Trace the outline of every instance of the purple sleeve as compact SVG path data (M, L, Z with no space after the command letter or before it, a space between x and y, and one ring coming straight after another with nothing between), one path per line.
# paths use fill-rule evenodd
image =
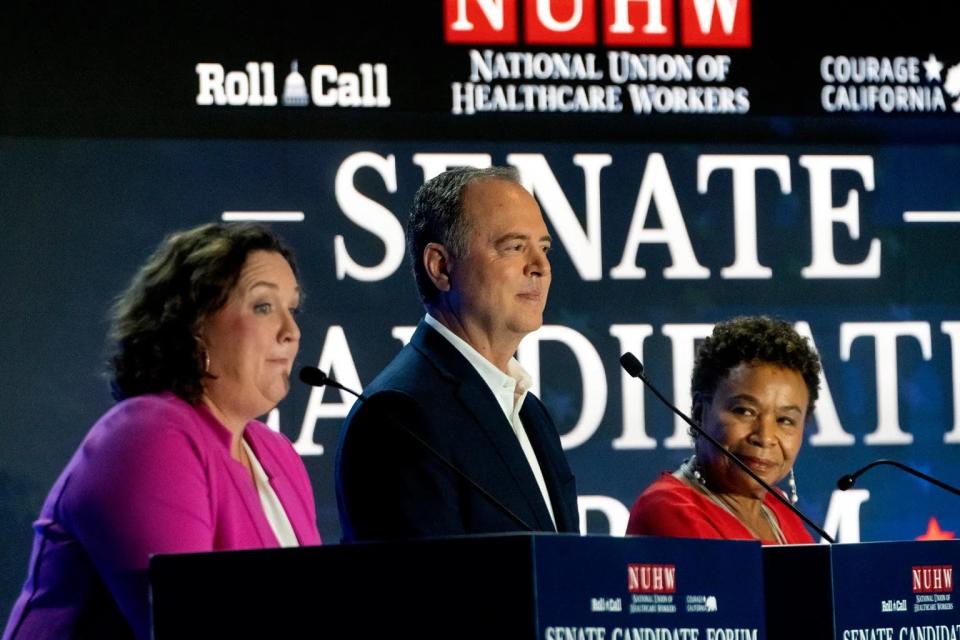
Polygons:
M121 609L139 636L148 637L147 567L150 554L212 550L213 541L213 518L210 495L211 490L207 456L200 441L187 427L196 419L188 405L179 406L159 397L130 401L119 406L99 423L85 442L61 504L63 522L74 532Z

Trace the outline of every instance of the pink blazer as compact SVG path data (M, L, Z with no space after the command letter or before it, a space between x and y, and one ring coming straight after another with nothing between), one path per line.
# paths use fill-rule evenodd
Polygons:
M150 554L278 547L278 542L265 516L256 488L245 466L229 457L230 432L203 406L194 407L170 393L138 396L118 403L94 425L51 490L35 525L34 545L24 589L15 604L3 638L71 637L81 632L93 634L118 622L117 608L138 637L149 638L147 567ZM320 545L312 488L303 463L288 440L256 420L246 426L245 437L266 472L301 545Z

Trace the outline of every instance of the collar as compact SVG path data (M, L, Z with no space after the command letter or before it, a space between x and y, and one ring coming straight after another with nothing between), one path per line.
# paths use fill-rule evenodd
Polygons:
M516 407L521 406L524 398L532 385L532 378L523 368L514 356L508 363L508 373L504 373L482 355L467 342L455 334L447 327L428 313L425 313L424 321L450 343L471 365L481 377L494 395L509 421Z

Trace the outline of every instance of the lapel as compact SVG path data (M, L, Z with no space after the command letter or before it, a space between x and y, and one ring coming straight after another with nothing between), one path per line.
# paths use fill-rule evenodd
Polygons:
M200 404L199 409L211 430L211 434L216 442L215 448L234 488L235 494L240 497L248 517L249 529L240 525L232 525L233 532L246 542L246 536L255 534L261 547L271 548L279 545L263 511L258 492L246 468L230 456L230 433L204 405ZM242 529L247 529L248 533Z
M246 468L232 459L227 452L227 463L235 463L230 465L233 483L243 502L251 522L262 546L266 548L275 547L279 544L274 533L267 520L255 485Z
M537 458L540 464L548 494L551 498L551 503L558 531L570 531L570 515L567 510L567 503L563 494L563 484L558 474L557 449L546 427L552 423L537 399L529 393L520 411L520 417ZM558 454L562 455L562 448Z
M475 428L480 430L491 444L491 451L471 451L470 455L475 464L461 470L532 526L540 530L553 530L554 526L536 481L514 431L493 394L479 374L460 352L441 335L421 320L410 344L433 364L458 401L459 409L469 419L450 426L457 429ZM475 477L474 470L479 464L486 470L495 470L494 474L487 473L482 477Z
M300 544L308 544L312 542L304 538L308 531L308 527L304 527L304 521L301 515L310 512L308 505L304 504L302 497L293 487L288 474L276 472L282 468L282 463L274 454L273 450L265 443L256 430L248 425L246 432L248 441L269 480L270 484L277 496ZM275 538L272 528L270 528L271 537ZM257 496L259 506L259 495Z

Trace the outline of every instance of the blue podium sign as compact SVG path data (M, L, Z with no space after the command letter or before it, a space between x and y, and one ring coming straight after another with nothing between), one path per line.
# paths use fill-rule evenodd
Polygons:
M150 566L154 639L230 635L276 637L413 637L423 640L458 638L536 638L540 640L761 640L765 638L761 550L758 543L630 537L520 534L441 539L153 557Z
M750 542L712 541L642 537L613 538L602 536L573 537L565 536L538 536L532 539L535 567L538 637L547 640L588 639L625 640L756 640L765 637L760 545Z
M960 541L927 541L923 542L896 542L837 545L832 549L833 583L837 637L846 640L951 640L960 638L960 611L953 581L954 570L960 563Z
M960 636L960 614L954 582L954 571L960 564L960 541L944 541L863 543L764 549L764 565L767 601L767 627L771 638L782 640L805 638L848 640L957 640Z

